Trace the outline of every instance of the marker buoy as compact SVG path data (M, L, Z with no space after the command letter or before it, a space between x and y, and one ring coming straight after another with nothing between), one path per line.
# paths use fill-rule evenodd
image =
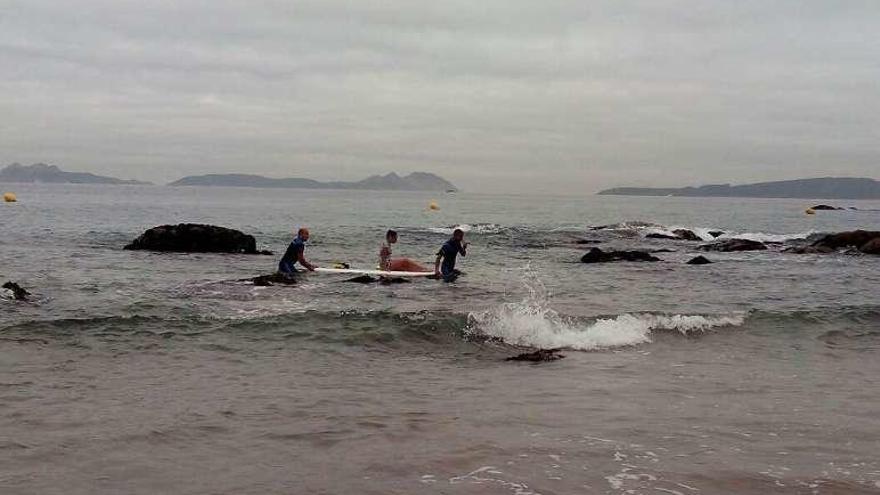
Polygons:
M434 211L439 210L439 206L436 201L431 201L428 206L429 210L433 210Z
M809 208L804 212L808 215L813 215L815 214L815 210L811 208Z
M3 195L4 202L16 202L17 198L15 194L10 192L8 192Z

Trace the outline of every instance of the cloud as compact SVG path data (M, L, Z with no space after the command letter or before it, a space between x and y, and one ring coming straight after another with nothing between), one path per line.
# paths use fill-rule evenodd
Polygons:
M589 192L611 185L744 181L821 175L876 175L878 159L880 45L872 41L880 12L869 1L694 2L610 1L356 2L329 0L302 2L170 2L80 1L65 3L37 0L5 3L0 26L0 144L7 161L50 161L69 168L157 181L173 180L184 174L234 171L325 179L354 179L376 172L424 170L440 173L467 189L494 191Z

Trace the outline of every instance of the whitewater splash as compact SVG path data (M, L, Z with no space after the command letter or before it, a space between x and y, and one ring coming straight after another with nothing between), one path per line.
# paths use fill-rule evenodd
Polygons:
M675 237L674 231L679 229L691 231L703 240L708 241L728 239L742 239L768 243L786 243L796 241L808 240L820 234L819 232L812 230L804 232L791 234L781 234L758 232L733 232L715 228L683 226L679 225L667 226L655 223L642 221L628 221L615 224L592 227L591 230L601 230L636 233L643 237L652 234L658 234ZM720 235L713 235L713 233L720 233Z
M523 281L529 293L524 300L514 303L505 303L494 309L471 313L468 317L467 333L499 339L507 344L544 349L561 348L590 351L631 346L652 342L651 333L658 330L677 331L684 335L705 331L715 328L741 326L745 320L745 314L713 315L624 314L611 318L601 318L590 321L582 321L561 315L549 306L549 292L535 275L527 273Z
M477 223L473 224L462 224L445 227L437 227L429 228L428 230L434 233L449 235L453 233L455 229L460 229L466 233L481 234L495 234L504 230L504 227L498 224L490 223Z

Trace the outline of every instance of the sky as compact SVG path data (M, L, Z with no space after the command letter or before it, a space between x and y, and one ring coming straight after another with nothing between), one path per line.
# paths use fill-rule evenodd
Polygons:
M164 183L192 174L242 172L278 177L355 180L377 173L424 171L440 174L465 190L478 192L583 194L614 186L673 186L830 176L880 176L880 4L875 0L701 0L541 0L449 0L179 1L163 0L0 0L0 164L45 162L72 170Z

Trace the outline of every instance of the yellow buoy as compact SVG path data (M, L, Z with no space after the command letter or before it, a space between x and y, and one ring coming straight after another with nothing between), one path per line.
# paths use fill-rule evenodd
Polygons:
M813 215L815 214L815 210L811 208L809 208L804 212L808 215Z
M439 206L436 201L431 201L429 204L428 208L431 210L439 210Z
M4 202L16 202L17 198L15 194L10 192L8 192L3 195Z

